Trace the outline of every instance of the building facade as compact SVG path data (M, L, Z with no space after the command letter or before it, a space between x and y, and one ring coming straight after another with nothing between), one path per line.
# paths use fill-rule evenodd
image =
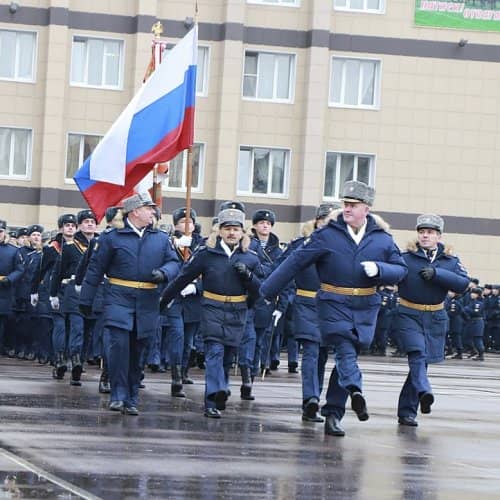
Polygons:
M500 226L498 203L500 171L496 164L500 149L500 33L416 26L414 0L198 0L199 36L193 203L206 232L221 200L238 198L247 205L249 214L256 208L269 207L277 213L276 231L284 241L298 233L300 223L311 217L318 203L337 200L343 181L355 178L375 186L377 195L374 211L386 218L402 248L412 236L417 213L435 212L445 217L445 240L456 248L470 273L485 282L499 282ZM21 0L0 4L0 217L14 227L39 222L52 229L59 214L86 207L71 177L131 99L143 80L151 53L151 28L158 19L164 26L163 40L173 44L187 33L195 16L195 0ZM167 214L184 203L185 155L172 161L164 190L163 211Z

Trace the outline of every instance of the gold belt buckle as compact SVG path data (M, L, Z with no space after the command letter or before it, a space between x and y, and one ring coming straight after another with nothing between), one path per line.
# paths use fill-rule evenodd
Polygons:
M428 305L424 305L424 311L429 312L427 311L432 311L432 306Z
M359 289L357 288L353 288L352 293L352 295L359 295Z

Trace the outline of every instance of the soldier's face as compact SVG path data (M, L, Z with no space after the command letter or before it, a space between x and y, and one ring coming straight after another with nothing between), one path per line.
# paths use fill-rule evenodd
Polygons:
M357 203L347 202L343 202L343 214L344 220L348 225L352 227L357 228L361 227L364 223L367 215L369 211L369 206L364 203L359 202Z
M185 232L185 230L186 218L181 218L177 223L175 226L175 230L179 231L183 233ZM187 218L187 227L188 235L192 234L194 230L194 224L191 218Z
M79 226L80 231L85 234L92 234L96 232L97 225L95 220L92 218L87 218L82 221Z
M70 237L72 237L76 231L76 225L73 223L66 223L63 225L62 232L63 236Z
M424 249L435 249L441 237L441 233L435 229L427 228L422 228L417 231L417 237L420 247Z
M243 235L243 228L240 226L231 226L227 225L229 226L224 226L220 228L220 235L222 239L227 245L232 246L236 245L241 239Z
M37 246L41 244L42 240L42 236L40 232L32 232L29 238L32 245L33 246Z
M28 244L29 244L28 236L24 235L21 236L17 238L18 244L20 246L25 246Z
M151 206L144 206L133 210L131 213L134 216L132 221L136 227L140 228L140 229L145 227L154 222L155 214L155 207Z
M258 236L266 237L270 234L272 229L272 225L271 222L266 220L261 220L263 221L258 221L255 225L254 223L254 228Z

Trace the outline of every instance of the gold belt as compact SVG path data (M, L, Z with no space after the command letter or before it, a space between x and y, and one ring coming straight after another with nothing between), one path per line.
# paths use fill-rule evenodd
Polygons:
M402 298L400 298L399 303L404 306L415 310L424 311L432 311L430 312L442 310L444 308L444 304L443 303L427 305L428 304L419 304L411 302Z
M206 291L203 291L203 295L204 297L215 301L222 302L241 303L246 301L247 300L247 296L245 295L231 296L222 295Z
M2 279L6 277L7 276L0 276L0 279Z
M127 280L116 278L108 278L110 284L121 286L138 289L154 289L158 288L158 285L154 283L148 282L137 281Z
M317 293L316 291L312 291L303 289L297 289L296 291L296 295L305 297L314 298L316 297Z
M357 296L368 296L376 294L376 287L362 288L355 288L341 287L325 283L321 283L321 290L342 295Z

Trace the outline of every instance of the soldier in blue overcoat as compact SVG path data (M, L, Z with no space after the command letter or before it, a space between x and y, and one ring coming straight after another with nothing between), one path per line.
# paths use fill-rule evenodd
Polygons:
M402 255L408 267L408 273L405 279L398 285L400 297L399 307L395 320L403 352L407 353L409 372L400 394L398 406L398 421L400 425L417 426L416 416L419 404L422 414L430 413L434 398L427 375L427 364L443 361L448 318L444 306L444 301L449 290L462 294L467 288L469 281L467 273L456 256L452 255L451 250L440 241L444 225L443 218L434 214L422 214L417 219L417 240L411 243Z
M19 248L9 243L7 235L7 224L5 220L0 220L0 354L4 347L3 343L5 328L8 316L12 312L12 308L14 297L14 286L23 274L24 268L21 254Z
M449 321L448 326L448 333L450 337L452 346L456 352L450 359L463 359L463 347L462 334L464 327L463 307L459 297L455 292L449 291L445 301L445 308L447 312Z
M369 418L366 402L362 393L361 372L357 363L357 356L360 349L369 347L373 339L377 315L381 300L376 291L377 286L398 283L406 275L406 266L391 235L386 231L387 227L380 218L369 213L375 194L374 189L359 181L349 181L344 184L342 214L314 233L267 278L261 288L261 294L268 299L273 297L296 273L314 263L321 283L317 298L319 326L323 342L335 348L336 366L332 372L326 397L326 404L322 409L322 414L327 417L325 424L325 434L340 436L345 434L340 422L344 415L347 398L351 396L351 406L361 422Z
M80 298L80 307L82 314L89 317L97 290L106 274L107 280L104 295L104 326L109 337L109 375L111 388L110 403L110 410L130 415L138 415L138 398L142 367L142 359L151 337L155 334L158 322L159 284L173 279L179 271L179 261L167 234L152 228L155 211L155 205L148 193L140 193L123 200L123 211L125 215L122 228L109 228L100 235L89 263L82 286Z
M218 232L211 235L204 246L199 247L197 251L182 269L178 277L166 287L162 295L162 308L164 308L196 277L201 276L203 290L202 301L201 329L205 346L205 379L206 383L205 394L205 416L212 418L220 418L220 411L225 409L228 396L229 372L242 337L245 327L249 295L257 296L260 283L258 276L262 273L257 255L249 249L249 237L243 234L244 214L238 209L225 209L218 214Z
M478 361L484 361L484 353L485 349L484 340L485 316L485 306L482 294L482 289L479 287L475 287L470 290L470 301L467 306L463 308L463 314L466 321L465 326L465 330L468 336L472 339L474 346L478 354L472 358Z

